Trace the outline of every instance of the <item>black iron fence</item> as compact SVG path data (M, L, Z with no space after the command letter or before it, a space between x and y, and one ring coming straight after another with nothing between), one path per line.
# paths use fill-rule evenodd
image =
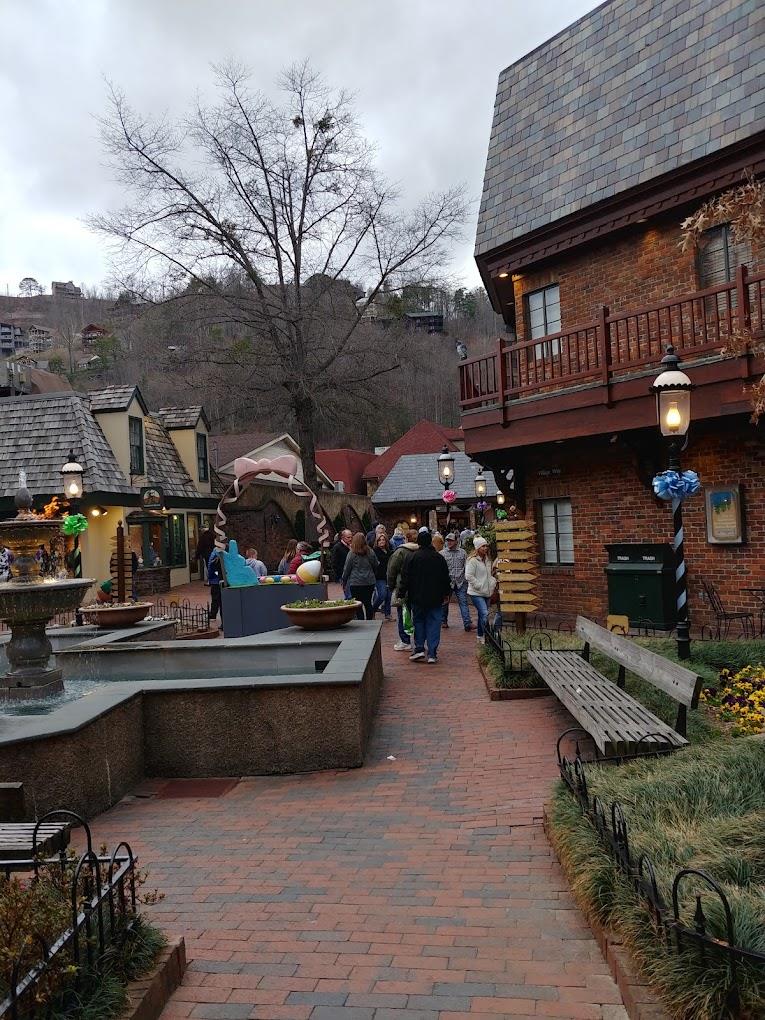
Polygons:
M703 964L708 964L711 957L717 957L728 970L726 1005L733 1016L737 1016L740 1006L740 969L745 963L765 968L765 955L736 944L733 909L720 884L707 872L693 868L682 868L674 875L669 898L660 890L655 867L646 853L636 855L631 846L628 822L621 804L614 800L608 809L596 795L590 797L585 765L578 751L573 759L560 754L560 739L558 759L561 777L609 850L617 866L647 907L653 922L657 938L669 951L679 954L695 952ZM681 893L689 883L693 883L693 908L684 907ZM719 930L719 925L710 926L710 917L722 918L724 935Z
M129 844L121 842L111 855L99 855L94 850L89 825L79 816L69 811L51 811L39 820L33 834L33 855L28 860L4 861L2 867L6 877L0 881L10 881L10 872L26 872L29 882L52 881L61 893L66 894L69 905L69 926L49 945L41 936L36 939L37 959L30 967L28 954L19 957L3 978L5 997L0 1003L0 1017L4 1020L46 1020L77 1002L85 988L97 978L102 962L110 951L128 937L136 919L136 862ZM84 829L87 849L77 858L70 857L64 849L55 858L39 859L35 852L39 825L54 818L67 820Z
M179 600L173 599L168 600L158 599L153 604L152 616L156 619L165 618L175 622L177 633L183 635L209 630L209 607L191 603L188 599Z

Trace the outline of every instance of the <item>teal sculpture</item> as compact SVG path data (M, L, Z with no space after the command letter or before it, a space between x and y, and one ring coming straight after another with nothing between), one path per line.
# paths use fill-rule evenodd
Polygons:
M248 567L244 558L239 552L236 540L231 539L227 550L221 550L219 554L222 558L226 583L230 587L239 587L252 586L258 584L258 577L252 569Z

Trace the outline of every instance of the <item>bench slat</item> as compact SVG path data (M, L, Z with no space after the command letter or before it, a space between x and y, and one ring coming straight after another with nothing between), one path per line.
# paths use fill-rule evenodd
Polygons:
M676 701L689 707L697 707L702 680L690 670L670 660L602 627L579 615L576 622L576 633L586 642L658 689L666 693Z
M568 711L590 734L602 753L606 755L632 752L640 744L654 744L661 747L685 745L687 741L624 691L602 675L588 662L572 651L532 651L528 653L528 662L538 672ZM643 740L649 732L654 735Z

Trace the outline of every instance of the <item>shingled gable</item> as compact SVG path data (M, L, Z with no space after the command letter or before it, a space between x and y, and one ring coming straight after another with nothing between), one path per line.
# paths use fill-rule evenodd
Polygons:
M200 404L189 407L165 407L154 413L154 417L158 417L163 423L165 428L169 431L195 428L200 418L209 432L210 424L204 409Z
M196 497L200 495L184 466L176 448L161 420L151 416L144 419L144 430L146 457L146 472L148 484L155 484L161 486L165 495L176 497Z
M0 400L0 433L3 437L3 455L0 459L0 497L10 497L17 491L19 468L26 470L28 488L36 496L48 496L62 492L61 467L68 461L70 448L85 469L85 482L89 492L131 494L135 492L121 471L115 456L90 408L87 396L70 392L13 397Z
M91 410L95 413L126 411L135 396L144 414L148 414L148 409L140 390L136 385L125 385L121 386L113 385L100 390L90 392L89 397Z
M383 481L401 456L424 453L432 454L440 452L445 444L450 451L459 450L457 443L462 440L462 430L443 426L429 420L424 419L418 422L384 452L369 463L363 473L363 478L368 481Z
M475 252L479 265L487 254L550 225L733 145L745 142L765 129L765 77L756 70L765 63L762 0L609 0L500 73L478 222Z

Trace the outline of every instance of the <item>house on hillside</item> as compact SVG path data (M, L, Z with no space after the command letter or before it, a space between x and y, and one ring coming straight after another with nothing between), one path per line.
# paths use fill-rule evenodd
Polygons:
M447 450L456 451L465 447L461 428L452 428L424 419L417 423L396 441L368 463L363 472L363 478L368 496L373 496L376 490L402 456L413 454L439 454L446 445Z
M71 281L65 282L61 282L53 281L51 285L51 290L53 298L77 299L82 297L82 290Z
M36 324L32 323L27 330L27 336L29 349L33 353L41 353L53 347L54 344L53 331L49 328L41 324Z
M99 341L110 335L110 330L99 324L90 323L80 330L80 336L83 348L93 347Z
M650 388L668 343L673 343L692 382L691 422L681 466L698 471L704 491L685 502L685 547L692 624L712 621L702 585L714 584L727 609L760 610L751 588L765 576L765 447L761 428L750 424L751 407L744 387L762 375L765 360L751 355L724 357L729 337L742 329L762 339L765 329L765 249L737 241L726 222L710 226L695 250L681 251L681 222L707 199L741 182L745 169L765 173L765 39L757 3L721 4L713 0L655 0L649 5L615 0L601 5L500 73L477 231L475 257L493 305L510 330L493 353L458 366L465 452L495 473L514 471L517 502L538 522L542 609L603 619L610 609L653 624L674 615L672 580L663 606L649 571L629 570L628 607L608 592L606 568L612 562L661 565L674 532L670 506L654 498L651 478L669 465Z
M70 450L84 469L82 509L90 525L80 540L83 574L101 581L109 577L118 521L125 526L127 542L138 563L134 589L137 596L161 593L199 576L195 553L200 532L212 522L218 499L211 485L210 472L203 469L195 453L200 447L196 434L207 435L206 417L201 409L165 409L160 413L150 413L138 386L113 386L89 393L51 392L0 398L0 430L4 438L3 457L0 461L0 513L13 517L19 469L24 467L37 510L54 496L62 497L61 467L69 460Z
M8 357L12 356L18 352L28 348L28 340L22 327L12 322L0 322L0 356L4 357Z
M404 320L406 328L415 332L424 332L429 334L444 333L444 319L442 314L428 311L408 311L404 313Z

